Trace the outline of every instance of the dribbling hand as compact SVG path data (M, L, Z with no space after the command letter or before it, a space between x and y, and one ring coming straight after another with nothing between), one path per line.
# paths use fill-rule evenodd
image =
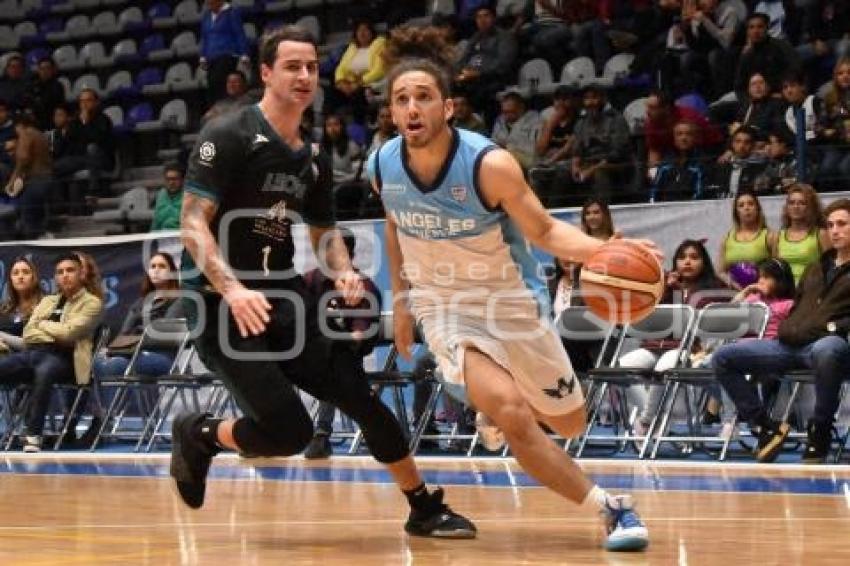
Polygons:
M240 286L232 289L222 295L228 305L242 337L246 338L250 335L256 336L263 333L270 319L268 312L272 307L263 294Z
M414 341L414 326L415 322L412 313L405 307L396 305L393 315L393 330L394 342L398 352L405 360L412 360L412 348Z

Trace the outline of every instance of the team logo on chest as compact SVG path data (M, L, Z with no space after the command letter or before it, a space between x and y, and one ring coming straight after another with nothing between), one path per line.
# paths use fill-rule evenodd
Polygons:
M450 187L450 193L452 198L456 201L462 203L467 200L467 187L462 185L459 185Z
M254 218L252 231L253 233L278 242L283 241L290 237L290 229L291 219L287 219L287 206L285 201L281 200L274 204L264 213L259 214Z
M282 222L285 220L287 212L287 207L285 201L280 201L272 206L266 213L266 217L270 219L278 222Z
M216 154L216 150L215 146L212 142L206 141L200 146L199 151L199 156L201 164L207 165L211 164Z

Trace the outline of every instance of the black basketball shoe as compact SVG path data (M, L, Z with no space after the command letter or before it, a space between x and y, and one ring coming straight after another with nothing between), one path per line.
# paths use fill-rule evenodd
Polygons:
M411 508L410 516L404 527L407 533L416 536L441 538L464 539L476 538L477 530L474 524L469 520L461 515L454 512L447 504L443 503L444 491L440 487L429 494L430 500L427 505L419 509Z
M217 450L205 446L202 440L195 435L194 429L210 415L199 413L186 413L175 418L172 427L172 455L170 465L170 474L175 481L177 491L186 505L193 509L199 509L203 504L205 495L206 479L211 462Z

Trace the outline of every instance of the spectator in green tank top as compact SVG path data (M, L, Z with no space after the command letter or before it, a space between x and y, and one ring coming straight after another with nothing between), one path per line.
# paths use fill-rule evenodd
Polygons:
M782 229L769 240L772 257L786 260L791 267L797 285L805 269L809 264L817 261L821 254L832 247L823 226L822 204L814 188L807 184L798 183L789 187L782 215Z
M735 290L739 290L754 281L740 281L735 276L736 271L732 270L733 266L743 263L751 264L757 279L757 271L756 266L762 261L771 257L771 252L768 242L776 236L767 225L762 206L757 196L753 193L745 192L737 195L733 200L732 211L733 226L721 243L717 271L718 277Z

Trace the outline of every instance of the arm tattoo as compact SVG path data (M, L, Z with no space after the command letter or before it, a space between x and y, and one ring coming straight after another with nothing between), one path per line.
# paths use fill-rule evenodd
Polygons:
M218 207L214 201L184 191L181 215L181 241L194 260L196 265L204 274L212 285L218 292L223 294L239 283L231 268L226 262L216 241L210 229L210 225L216 214Z

